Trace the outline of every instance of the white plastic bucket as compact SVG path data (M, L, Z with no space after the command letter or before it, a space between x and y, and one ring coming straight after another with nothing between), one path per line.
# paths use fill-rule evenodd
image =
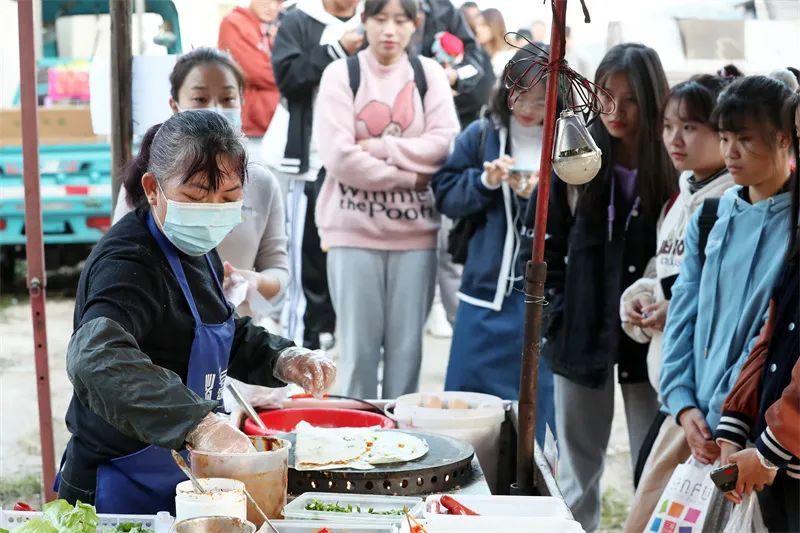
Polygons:
M192 482L187 480L176 485L176 520L181 521L198 517L217 516L230 517L245 520L247 513L247 502L243 482L234 479L214 478L200 478L199 482L207 492L203 493L196 492Z
M385 414L397 422L399 429L412 429L449 436L469 443L473 446L490 487L495 484L501 425L505 419L505 410L503 400L495 396L477 393L448 391L437 393L417 393L402 396L386 405ZM421 406L424 402L429 401L431 397L438 397L447 406L454 400L467 405L468 409L446 409Z

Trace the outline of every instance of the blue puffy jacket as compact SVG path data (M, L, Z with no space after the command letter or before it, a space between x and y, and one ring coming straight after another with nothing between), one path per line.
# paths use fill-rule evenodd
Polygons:
M514 288L522 289L522 272L518 258L525 211L528 201L518 196L504 183L499 189L493 190L487 188L482 182L483 162L496 160L503 153L507 153L508 129L491 119L484 118L473 122L456 138L453 150L444 166L433 178L432 183L437 210L449 217L455 219L475 216L480 219L479 227L470 240L459 293L459 299L474 305L498 311L502 308L503 300Z

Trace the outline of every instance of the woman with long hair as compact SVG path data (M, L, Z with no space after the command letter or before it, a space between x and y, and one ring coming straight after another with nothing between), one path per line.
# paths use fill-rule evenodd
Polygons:
M544 118L544 83L540 83L529 90L513 93L502 84L496 90L486 117L472 123L457 139L453 150L444 166L434 177L432 183L438 210L448 217L467 220L473 225L468 243L445 385L445 389L486 393L513 400L518 399L524 311L523 276L524 263L519 260L525 212L538 181L539 158L542 146L542 125ZM537 440L543 445L546 423L554 429L552 386L552 375L543 363L539 371ZM509 76L527 86L539 73L538 69L529 69L527 60L537 53L531 47L518 51L508 69ZM514 100L513 109L509 110L509 100Z
M598 527L600 515L600 484L613 416L615 372L622 387L632 456L635 458L658 408L657 395L647 380L646 347L623 334L618 309L621 292L642 276L655 248L657 222L662 207L677 187L676 173L661 139L660 112L668 93L667 79L656 51L641 44L622 44L609 49L595 74L595 83L603 88L604 113L594 122L590 131L604 154L599 174L587 185L575 187L554 179L548 219L546 305L542 352L555 374L555 410L560 452L560 487L577 520L590 532Z
M348 397L377 398L380 377L384 399L417 391L421 361L423 327L432 303L436 264L436 240L439 222L430 188L431 177L445 161L450 146L459 129L452 93L443 69L431 59L410 55L407 50L419 22L419 7L416 0L366 0L362 18L369 47L351 58L334 61L323 74L318 95L319 103L314 118L314 138L326 140L319 143L320 156L327 172L315 211L322 246L328 250L327 272L340 340L340 387ZM381 361L384 365L381 377L378 370Z
M490 8L482 11L480 16L476 20L476 38L480 44L492 59L492 64L495 75L499 77L502 75L508 61L514 56L515 50L508 45L505 40L505 36L507 32L505 21L501 12L495 8Z

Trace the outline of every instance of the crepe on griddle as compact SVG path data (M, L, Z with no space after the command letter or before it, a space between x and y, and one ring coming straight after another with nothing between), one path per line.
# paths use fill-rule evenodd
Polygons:
M371 470L377 464L386 464L409 461L424 456L428 450L428 445L423 439L398 431L375 428L319 428L302 421L295 429L296 436L295 465L296 470L326 470L348 468L360 470Z

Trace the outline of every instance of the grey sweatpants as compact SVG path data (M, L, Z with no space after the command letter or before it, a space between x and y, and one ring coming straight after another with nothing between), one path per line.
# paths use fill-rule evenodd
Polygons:
M587 533L592 533L598 529L600 521L601 505L600 481L604 470L606 453L611 431L615 399L615 381L613 371L602 389L594 389L579 385L560 375L555 375L555 408L559 455L558 466L558 485L575 518L583 527ZM632 462L634 466L641 447L658 409L657 395L649 382L621 385L625 408Z
M421 364L423 328L433 300L437 257L435 249L406 251L385 251L356 248L334 247L329 250L327 268L332 301L337 317L337 343L340 351L337 367L337 389L346 395L361 398L378 398L378 366L383 361L382 398L389 399L417 391Z

